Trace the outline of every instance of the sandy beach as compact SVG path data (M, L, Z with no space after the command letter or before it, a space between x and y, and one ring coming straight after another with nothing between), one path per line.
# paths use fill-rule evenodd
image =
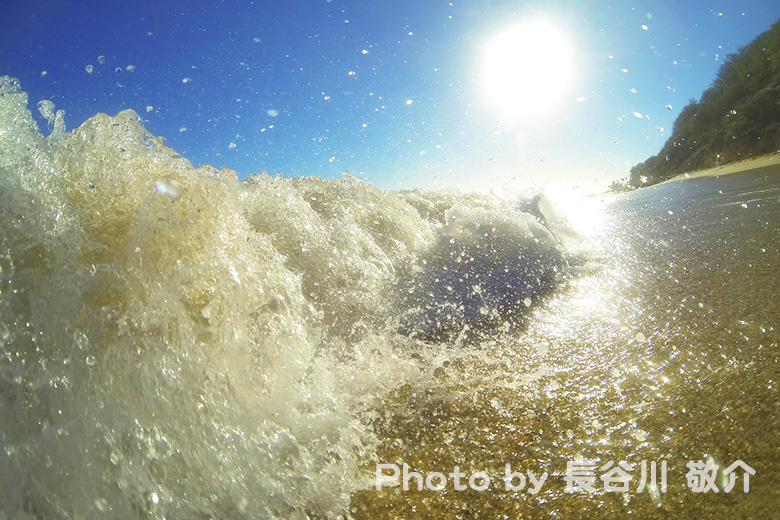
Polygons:
M680 174L659 184L677 181L690 178L696 178L708 176L717 176L750 171L762 168L768 168L780 165L780 153L773 153L775 154L766 155L725 164L717 167L693 171Z

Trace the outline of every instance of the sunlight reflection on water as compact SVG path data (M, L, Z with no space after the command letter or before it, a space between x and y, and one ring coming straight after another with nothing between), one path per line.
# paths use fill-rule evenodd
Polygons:
M502 492L502 488L469 495L383 492L378 503L395 518L413 517L422 510L435 517L461 511L511 517L538 517L540 513L567 518L623 518L630 513L645 518L687 517L704 512L710 518L729 518L737 506L745 517L764 517L777 492L770 485L751 480L751 495L731 496L728 507L706 495L693 493L686 484L686 462L711 457L726 464L743 459L760 473L776 475L776 436L767 435L767 420L776 417L776 362L766 349L777 349L778 338L768 314L776 303L763 297L777 287L774 279L755 280L777 259L778 247L766 244L765 213L756 212L757 227L748 233L743 215L724 250L716 246L735 215L706 215L701 208L686 208L669 217L667 199L641 194L655 206L637 213L642 197L575 198L556 194L549 197L586 238L595 256L581 275L570 279L562 289L533 307L523 327L456 354L438 386L421 395L399 396L400 415L389 413L379 429L395 439L408 439L409 443L379 453L383 460L404 459L423 472L451 467L456 462L466 471L483 470L499 478L503 463L551 474L540 494ZM565 490L564 479L569 461L595 460L598 466L625 460L635 476L627 493L573 494ZM668 464L668 488L661 493L655 484L636 492L640 465L652 462ZM739 256L732 252L737 242L761 242ZM686 227L693 221L702 223L694 237ZM369 512L375 497L360 496ZM743 284L748 279L761 282L756 286Z
M549 194L550 198L554 203L559 211L565 216L576 230L587 238L591 238L604 229L608 216L605 210L615 196L583 196L569 191L559 190Z

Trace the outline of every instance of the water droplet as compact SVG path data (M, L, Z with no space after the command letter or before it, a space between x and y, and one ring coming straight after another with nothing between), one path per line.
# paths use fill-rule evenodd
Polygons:
M48 121L51 123L53 123L55 116L54 112L55 104L50 100L40 100L37 106L40 114Z
M112 465L118 466L122 460L122 456L117 450L111 449L110 453L109 454L109 459Z
M178 199L181 195L182 190L180 185L176 181L170 180L161 180L156 183L155 188L158 192L169 197L173 199Z
M95 500L95 507L101 512L106 512L109 510L109 506L107 500L104 498L99 498Z

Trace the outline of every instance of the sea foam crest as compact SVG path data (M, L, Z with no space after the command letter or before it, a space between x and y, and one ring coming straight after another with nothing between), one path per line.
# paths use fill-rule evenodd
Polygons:
M0 238L0 341L4 347L0 363L0 494L8 517L90 517L111 512L119 516L171 517L297 518L346 516L351 493L367 485L358 463L371 457L376 442L367 416L399 385L425 381L430 371L421 354L437 350L466 328L517 319L527 302L552 289L565 271L570 255L544 198L522 204L458 193L388 192L349 177L337 180L272 178L262 173L240 182L232 170L194 166L142 127L139 116L129 109L114 117L98 114L70 133L50 103L41 106L54 131L47 139L39 133L17 81L0 77L0 219L5 223Z

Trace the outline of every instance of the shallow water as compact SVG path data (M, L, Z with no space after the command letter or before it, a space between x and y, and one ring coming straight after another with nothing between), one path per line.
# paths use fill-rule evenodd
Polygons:
M0 342L0 511L6 518L424 518L625 516L629 511L642 517L771 518L777 501L778 441L778 180L774 171L673 183L619 197L567 202L559 208L544 195L522 200L443 192L386 192L349 177L330 181L258 176L239 182L232 171L197 168L143 128L131 110L114 117L99 114L71 133L49 103L42 106L53 130L47 138L38 133L18 83L0 78ZM587 460L623 462L636 474L644 461L667 462L667 490L648 483L643 491L605 492L598 478L594 494L566 492L567 463ZM397 485L374 489L377 465L398 463L421 473L486 472L492 484L485 489L405 491ZM748 492L696 494L686 486L686 462L707 456L724 465L740 459L755 469ZM516 470L550 474L537 493L507 491L501 479L508 463Z
M425 476L433 472L450 473L456 464L466 475L483 470L491 476L490 489L456 491L451 476L446 491L415 490L416 480L410 480L410 490L392 486L355 494L352 505L357 518L590 518L623 518L630 514L643 518L777 518L780 427L777 386L780 301L780 171L761 172L678 182L591 204L581 218L601 214L600 224L591 236L601 250L599 270L572 280L534 312L522 333L496 336L473 352L453 354L454 360L441 373L440 384L424 390L399 392L376 426L385 438L377 459L385 463L407 464ZM695 493L687 483L688 461L706 461L708 455L723 468L740 459L756 470L744 494L741 476L731 493ZM596 460L595 493L566 492L567 462ZM514 471L550 474L541 491L532 495L530 478L523 491L507 491L503 480L508 462ZM601 468L609 461L630 463L628 491L605 491ZM651 461L667 464L666 492L639 484L643 460L649 485Z

